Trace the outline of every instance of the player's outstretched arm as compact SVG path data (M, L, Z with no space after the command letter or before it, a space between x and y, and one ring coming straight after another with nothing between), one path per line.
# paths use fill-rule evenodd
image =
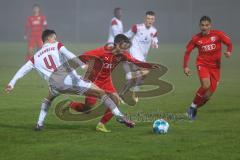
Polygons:
M83 68L87 67L85 66L85 62L84 64L78 57L77 58L75 54L71 52L64 46L63 46L60 42L58 47L60 52L67 57L67 59L74 63L75 64L73 64L75 69L76 68L79 66L82 68ZM75 65L76 65L78 66L75 67Z
M137 33L137 26L135 25L133 25L131 29L125 33L123 34L126 36L130 39Z
M158 34L157 31L152 39L151 46L153 48L158 48L158 36L157 38Z
M228 37L224 32L219 32L219 34L223 43L227 46L227 50L228 51L224 52L225 57L229 58L231 56L232 50L233 46L232 48L232 43L230 37L229 39L229 35Z
M153 64L140 61L134 58L129 54L125 54L126 61L133 63L139 67L143 68L152 69L156 69L160 67L160 65L158 64Z
M196 37L193 37L189 43L188 44L186 48L186 51L185 52L183 65L184 73L188 76L192 75L191 74L191 71L189 67L188 66L189 61L190 57L190 55L192 51L195 47L195 43Z
M10 92L12 91L17 81L31 71L34 67L32 62L30 61L27 62L27 63L20 68L9 83L5 88L5 92L9 93Z

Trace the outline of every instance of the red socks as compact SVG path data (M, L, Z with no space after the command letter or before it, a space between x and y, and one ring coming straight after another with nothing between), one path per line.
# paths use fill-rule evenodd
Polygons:
M110 120L113 116L113 115L110 109L107 109L104 114L105 115L101 118L100 122L104 124L106 124L109 120L110 122Z

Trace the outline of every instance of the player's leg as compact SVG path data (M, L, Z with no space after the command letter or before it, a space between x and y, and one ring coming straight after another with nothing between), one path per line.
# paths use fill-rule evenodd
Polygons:
M75 101L70 102L69 107L78 112L80 112L89 113L93 105L94 106L97 102L97 98L90 96L86 96L85 99L85 103L83 103Z
M39 117L37 123L35 127L35 130L38 131L42 130L44 125L45 118L49 109L50 105L51 107L51 103L57 96L57 94L51 94L53 93L49 91L48 95L44 98L43 103L42 101Z
M218 69L210 69L210 87L206 92L203 99L202 104L199 105L198 108L202 106L207 103L207 100L208 102L210 98L216 90L219 83L220 77L220 70Z
M199 66L196 68L198 69L198 73L201 85L199 89L198 89L191 105L188 110L188 115L190 119L194 120L196 118L197 112L198 107L202 106L206 98L205 97L206 92L208 91L211 85L210 77L210 73L208 68L207 67Z
M122 114L118 108L118 107L110 97L106 94L104 90L100 89L99 87L94 84L92 84L90 89L88 89L85 93L84 91L84 95L89 96L93 96L102 100L103 104L108 108L109 108L114 116L116 116L118 122L125 124L128 127L134 127L135 123L129 120Z
M105 125L106 123L110 121L113 116L113 115L110 109L107 109L104 114L103 116L97 125L96 128L97 131L106 132L112 132L106 128ZM117 93L111 93L107 95L109 95L109 96L115 103L116 104L118 105L119 103L119 97Z

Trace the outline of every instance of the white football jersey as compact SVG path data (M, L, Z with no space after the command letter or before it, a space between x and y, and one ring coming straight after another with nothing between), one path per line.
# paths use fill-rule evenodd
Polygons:
M76 56L65 48L62 43L58 42L54 42L56 43L48 43L44 44L42 48L38 51L34 55L26 64L21 67L10 82L9 85L13 87L17 81L17 80L21 78L33 69L37 70L42 77L46 80L48 81L52 74L56 72L59 68L64 68L68 67L70 69L72 68L68 65L67 60L70 59L76 58ZM78 76L75 70L72 69L71 72L72 72L77 76ZM84 63L79 60L79 64L80 66L84 65Z
M157 34L157 30L155 27L151 26L150 28L146 28L145 24L143 23L141 24L137 24L135 25L127 32L125 34L128 38L132 38L132 45L129 51L132 56L137 59L141 61L145 61L150 48L152 43L156 44L158 43Z
M108 43L113 43L114 41L115 36L119 34L122 34L123 32L123 26L122 21L118 19L115 17L113 18L112 18L109 29L109 32Z

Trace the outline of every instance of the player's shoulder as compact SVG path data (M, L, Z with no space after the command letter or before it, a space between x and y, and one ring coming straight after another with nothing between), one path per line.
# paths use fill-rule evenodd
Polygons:
M194 41L202 37L202 33L200 32L192 36L192 40Z
M155 26L151 26L151 30L155 32L157 32L157 28Z
M111 25L118 25L120 22L120 20L119 20L115 17L114 16L111 20Z
M220 35L221 34L225 34L223 31L219 30L215 30L217 29L209 31L213 34Z

